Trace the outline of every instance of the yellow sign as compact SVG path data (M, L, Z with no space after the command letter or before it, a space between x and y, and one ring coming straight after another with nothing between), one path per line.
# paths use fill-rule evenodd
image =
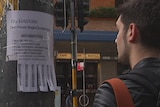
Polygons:
M84 59L85 58L85 54L81 53L78 53L77 55L77 59Z
M7 4L10 4L13 8L13 10L18 10L19 6L19 0L0 0L0 28L2 25L2 18L4 15L5 9Z
M90 53L88 54L86 54L86 59L100 59L100 54Z
M10 2L13 6L14 10L18 10L19 6L19 0L10 0Z
M69 53L58 53L57 57L55 58L60 59L71 59L71 54Z
M88 53L86 54L80 53L77 54L77 59L100 59L100 54L98 53ZM57 57L55 58L60 59L71 59L72 57L71 53L58 53Z
M4 14L6 4L6 0L0 0L0 28L2 25L2 18Z

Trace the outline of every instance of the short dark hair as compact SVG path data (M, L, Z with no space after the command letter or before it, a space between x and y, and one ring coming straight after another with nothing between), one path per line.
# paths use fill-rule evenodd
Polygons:
M118 14L121 15L121 20L124 24L125 28L129 28L128 27L130 23L135 23L139 30L141 38L141 41L143 45L154 48L160 50L160 16L160 0L126 0L118 9Z

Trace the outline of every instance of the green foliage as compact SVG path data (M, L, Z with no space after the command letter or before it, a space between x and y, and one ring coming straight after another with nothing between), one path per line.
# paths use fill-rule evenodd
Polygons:
M102 18L116 18L117 17L116 8L110 7L100 7L89 11L89 16L88 17Z

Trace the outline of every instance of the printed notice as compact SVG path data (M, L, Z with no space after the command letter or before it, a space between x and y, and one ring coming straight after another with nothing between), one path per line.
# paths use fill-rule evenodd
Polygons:
M56 87L57 87L53 61L54 60L53 55L53 16L49 14L41 12L31 11L26 11L20 10L22 11L8 11L7 14L7 59L8 61L12 60L12 57L15 56L18 63L17 66L17 79L18 91L26 92L47 91L52 90L50 91L55 91Z

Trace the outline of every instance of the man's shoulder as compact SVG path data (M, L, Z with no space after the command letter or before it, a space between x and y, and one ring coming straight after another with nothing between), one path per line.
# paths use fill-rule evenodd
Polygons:
M124 73L121 75L119 75L119 78L123 80L124 80L124 81L128 87L128 88L132 86L138 87L148 91L150 93L154 95L157 95L159 93L159 89L158 91L160 84L160 76L155 73L154 68L153 69L149 68L150 69L142 68L136 68L138 69L134 69L126 73ZM138 89L137 87L136 89Z

